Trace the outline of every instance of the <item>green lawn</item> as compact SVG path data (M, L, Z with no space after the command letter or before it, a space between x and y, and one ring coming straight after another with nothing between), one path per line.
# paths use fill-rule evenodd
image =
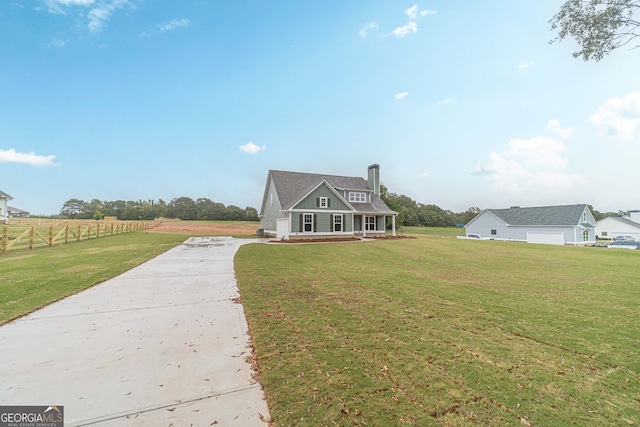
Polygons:
M640 252L599 248L563 247L492 241L473 241L430 237L341 244L281 245L247 245L240 248L234 263L271 413L277 425L474 425L553 426L638 425L640 421L640 332Z
M444 237L454 237L459 235L464 236L466 231L465 228L455 227L422 227L404 226L399 228L397 234L402 236L405 235L428 235Z
M82 241L60 246L11 251L0 255L0 324L32 311L47 304L115 276L181 243L188 238L184 235L138 232Z

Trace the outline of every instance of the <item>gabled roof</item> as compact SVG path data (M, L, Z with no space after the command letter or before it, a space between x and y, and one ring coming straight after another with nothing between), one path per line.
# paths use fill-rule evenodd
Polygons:
M274 185L283 210L287 210L291 208L324 180L335 189L342 190L347 190L371 193L371 203L357 203L344 201L349 205L353 206L357 212L366 213L374 213L394 215L398 213L388 208L385 202L377 195L373 194L365 179L361 177L352 177L318 174L270 170L269 175Z
M553 226L566 225L573 226L582 222L582 214L587 207L586 203L576 205L551 206L539 207L514 207L506 209L485 209L509 225L520 225L525 226L529 225L540 226Z
M29 211L27 211L13 207L9 206L7 206L7 210L9 213L18 214L29 214Z
M2 191L0 191L0 197L2 198L6 198L8 200L13 200L14 198L6 193L5 193Z

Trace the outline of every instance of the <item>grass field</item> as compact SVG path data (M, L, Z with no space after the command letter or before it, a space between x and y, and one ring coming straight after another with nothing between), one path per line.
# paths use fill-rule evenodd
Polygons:
M301 245L246 245L237 253L235 267L271 413L277 425L447 425L523 425L554 426L637 425L640 421L640 332L640 251L631 251L438 238L430 237L360 243Z
M17 250L0 255L0 324L32 311L51 302L72 294L119 274L181 243L186 239L185 235L137 232L103 238L87 240L61 246L40 248L32 250Z

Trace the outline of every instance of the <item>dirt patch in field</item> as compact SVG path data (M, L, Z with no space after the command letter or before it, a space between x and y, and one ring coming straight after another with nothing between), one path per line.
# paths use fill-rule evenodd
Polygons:
M173 233L186 234L195 236L226 235L255 235L258 227L255 223L229 222L218 222L182 221L176 221L164 220L148 231L155 232Z

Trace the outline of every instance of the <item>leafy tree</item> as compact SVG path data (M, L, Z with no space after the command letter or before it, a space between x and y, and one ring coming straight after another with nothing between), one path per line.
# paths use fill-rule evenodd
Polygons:
M78 216L78 218L89 219L96 219L96 212L99 212L99 216L103 215L101 212L103 208L103 202L97 199L94 199L90 202L84 204L82 212Z
M247 221L259 221L259 215L258 210L252 207L246 207L244 211L244 217L243 219Z
M558 35L550 43L561 41L570 36L576 40L580 49L573 53L574 58L582 57L585 62L591 59L599 61L612 51L626 45L640 35L640 20L636 17L640 10L640 0L567 0L561 7L558 13L554 15L550 22L552 30L559 30Z
M466 224L468 223L474 218L482 211L480 208L476 207L470 207L464 212L458 215L457 216L456 220L456 224Z
M60 211L60 213L62 216L74 219L78 217L78 216L84 209L85 202L79 199L69 199L68 201L64 202L63 206Z
M181 197L171 200L167 206L167 216L170 218L178 218L182 220L196 220L198 217L198 213L197 209L196 204L191 198L187 197Z
M124 200L118 200L116 201L105 201L103 204L103 211L104 215L109 216L115 216L120 219L122 219L122 215L125 209L126 203Z
M242 209L237 206L233 205L230 205L225 208L223 220L243 220L244 212Z
M224 218L225 205L221 203L217 203L207 198L200 198L196 200L196 205L198 212L198 219L203 220L220 220Z

